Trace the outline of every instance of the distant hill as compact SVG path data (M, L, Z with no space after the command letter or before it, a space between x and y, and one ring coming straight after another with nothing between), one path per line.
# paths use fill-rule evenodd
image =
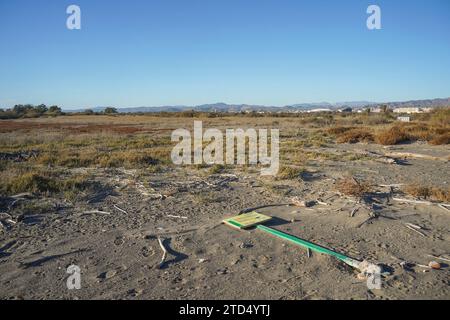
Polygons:
M321 109L336 110L349 107L354 109L358 109L381 104L386 104L392 108L405 107L443 107L450 106L450 98L433 99L378 103L366 101L356 101L333 103L324 102L314 103L302 103L279 107L279 106L250 105L246 104L227 104L222 102L218 103L200 105L196 106L170 106L148 107L140 107L118 108L118 112L123 113L140 113L163 112L179 112L191 110L205 112L292 112L299 112L317 109ZM91 109L95 112L101 112L107 107L96 107ZM85 109L79 109L75 110L63 110L70 113L75 112L83 112Z
M397 108L398 107L443 107L450 106L450 98L445 98L443 99L436 99L420 100L416 100L397 102L392 102L388 103L389 106Z

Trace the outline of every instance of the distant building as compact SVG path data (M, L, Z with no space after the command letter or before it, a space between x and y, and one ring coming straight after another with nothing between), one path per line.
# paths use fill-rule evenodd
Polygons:
M412 119L408 116L401 116L397 118L398 121L403 122L410 122L411 120Z
M426 113L431 111L433 109L431 108L412 107L401 107L393 110L394 113L415 114L413 113Z
M352 108L348 107L345 108L341 109L340 108L339 112L346 113L346 112L350 113L354 110Z
M316 109L312 109L307 112L311 113L324 112L332 112L332 110L324 108L320 108Z

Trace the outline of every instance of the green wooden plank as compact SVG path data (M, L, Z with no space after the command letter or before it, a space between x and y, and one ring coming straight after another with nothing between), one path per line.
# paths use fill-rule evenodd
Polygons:
M258 225L257 228L258 229L293 243L310 249L317 252L330 255L335 257L353 266L354 264L358 263L358 261L339 253L308 241L291 235L278 230L267 227L263 225Z

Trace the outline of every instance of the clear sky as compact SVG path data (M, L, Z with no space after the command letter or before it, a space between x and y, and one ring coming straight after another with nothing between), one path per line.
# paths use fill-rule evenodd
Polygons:
M174 105L193 105L216 102L279 105L307 102L368 100L380 102L450 96L450 0L341 0L128 0L0 0L0 108L10 107L17 103L56 104L65 108L83 108L109 105L119 107ZM66 25L66 7L75 3L81 7L82 30L67 30ZM367 7L371 4L380 5L382 15L382 30L367 30Z

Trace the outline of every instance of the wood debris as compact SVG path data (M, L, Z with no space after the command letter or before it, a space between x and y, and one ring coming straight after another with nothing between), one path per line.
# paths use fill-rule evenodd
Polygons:
M180 219L188 219L188 217L184 216L172 215L168 215L165 217Z
M112 213L103 211L97 210L93 210L89 211L86 211L82 213L85 214L96 214L111 215L111 214Z
M426 235L414 227L410 226L409 224L405 224L406 228L407 228L417 233L423 237L426 237Z
M165 246L164 245L163 241L160 236L157 239L160 246L163 251L163 255L161 261L159 265L159 268L162 268L164 265L165 264L168 252Z
M119 211L125 214L129 214L127 212L116 205L112 206Z

